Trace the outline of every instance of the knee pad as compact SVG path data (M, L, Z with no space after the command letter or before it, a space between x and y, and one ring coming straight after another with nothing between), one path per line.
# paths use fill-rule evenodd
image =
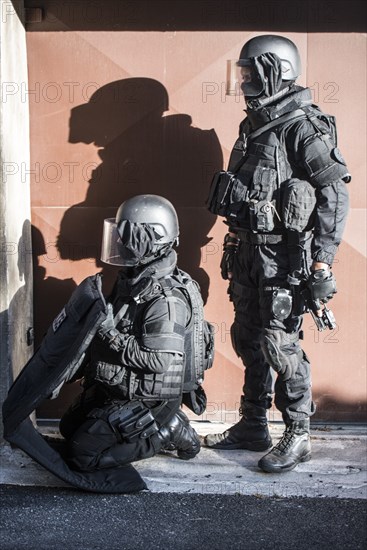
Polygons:
M281 330L265 329L261 342L261 347L266 360L273 369L286 380L292 377L298 368L299 363L302 358L302 351L298 344L299 337L298 332L294 333L287 333Z
M190 424L189 420L183 411L178 410L174 416L170 419L168 423L161 427L159 432L163 446L163 448L172 450L177 449L179 458L186 459L194 458L200 450L200 440L195 430Z

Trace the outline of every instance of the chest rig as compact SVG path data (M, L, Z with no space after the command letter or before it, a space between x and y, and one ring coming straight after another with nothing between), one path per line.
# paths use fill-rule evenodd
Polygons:
M166 282L171 281L173 275L166 275L162 269L157 274L147 273L138 281L132 284L125 280L118 281L110 297L113 308L115 325L125 340L120 351L114 351L105 342L98 338L94 340L91 352L91 361L88 368L88 383L95 381L101 383L108 388L111 396L119 399L158 400L173 400L181 397L184 381L184 361L185 351L184 346L185 326L188 316L188 305L179 288L166 288Z
M209 209L212 213L226 217L230 226L239 230L248 230L254 233L281 233L289 229L300 232L310 228L310 218L316 202L314 189L308 180L308 173L289 161L286 140L286 132L295 122L307 119L313 126L316 134L336 142L334 117L323 114L314 106L308 105L285 114L252 131L248 118L242 123L240 135L232 150L228 170L216 173L213 179L207 203Z
M152 374L146 373L135 376L133 372L125 372L130 381L134 379L138 384L135 388L133 397L147 397L146 392L143 396L143 385L146 391L150 384L155 396L161 399L171 399L179 397L183 391L185 398L185 404L197 414L202 414L205 399L205 394L201 387L205 371L212 367L214 355L214 330L211 324L204 319L203 302L198 284L185 272L177 268L170 277L164 277L159 279L151 278L144 287L143 291L136 295L117 310L115 317L115 323L121 333L135 336L145 349L176 350L179 354L169 366L165 373ZM149 306L154 300L157 306L162 305L162 314L165 318L164 322L144 323L145 304ZM184 303L186 307L186 315L185 319L177 317L176 305L179 301Z
M280 232L284 227L282 216L283 183L291 179L295 174L288 160L285 142L285 133L287 128L299 118L304 118L305 114L302 109L298 109L266 124L254 132L249 132L248 123L243 125L243 131L233 147L229 163L229 171L235 174L239 181L242 193L242 207L233 215L228 215L229 221L233 220L237 226L258 233Z

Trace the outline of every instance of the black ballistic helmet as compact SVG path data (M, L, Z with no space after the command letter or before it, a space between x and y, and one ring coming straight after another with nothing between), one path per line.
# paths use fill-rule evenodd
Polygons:
M124 265L131 266L143 265L150 262L156 257L160 256L163 251L169 249L178 241L179 229L177 214L172 204L166 198L148 193L147 195L139 195L125 201L119 208L116 216L117 230L120 238L119 249L120 256L125 261Z
M274 35L263 35L251 39L244 44L240 53L240 57L236 65L240 67L249 66L253 69L253 76L251 82L242 84L242 89L246 97L271 96L278 92L282 88L282 84L294 81L301 73L301 62L299 53L295 44L286 37Z
M119 206L115 219L105 220L104 236L102 250L102 260L107 263L124 266L133 267L146 264L158 257L178 243L179 229L177 214L172 204L166 198L156 195L149 194L145 195L138 195L127 200Z

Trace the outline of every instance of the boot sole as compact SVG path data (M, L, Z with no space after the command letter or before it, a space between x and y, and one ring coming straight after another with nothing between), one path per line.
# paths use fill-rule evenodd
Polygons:
M292 470L300 463L307 462L311 460L311 452L304 456L295 464L294 465L282 468L283 467L279 467L268 465L261 465L261 459L258 464L258 465L260 469L267 473L280 473L287 472Z
M272 447L272 440L267 440L269 441L264 441L246 442L229 444L219 443L212 445L208 445L204 440L204 446L211 449L220 450L244 450L257 451L259 452L267 450Z

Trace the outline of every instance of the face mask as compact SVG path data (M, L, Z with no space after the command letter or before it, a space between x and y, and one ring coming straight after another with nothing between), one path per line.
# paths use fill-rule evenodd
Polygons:
M262 95L264 91L264 84L259 76L255 71L252 71L251 78L252 79L243 81L241 85L241 89L245 97L258 97Z
M142 223L136 223L125 220L121 222L117 225L114 218L104 219L104 224L102 244L101 259L104 263L117 266L134 267L148 262L153 259L157 247L156 243L160 236L155 231L152 226Z
M152 259L156 250L156 242L160 237L151 225L143 223L130 222L129 220L123 220L118 226L118 235L119 233L118 247L119 253L124 263L123 265L134 266L146 263Z
M265 53L253 58L237 61L237 69L235 73L231 70L230 74L235 74L234 78L237 80L237 88L240 87L246 99L271 97L277 93L282 87L282 67L280 58L276 55L271 53ZM231 84L232 88L236 84Z

